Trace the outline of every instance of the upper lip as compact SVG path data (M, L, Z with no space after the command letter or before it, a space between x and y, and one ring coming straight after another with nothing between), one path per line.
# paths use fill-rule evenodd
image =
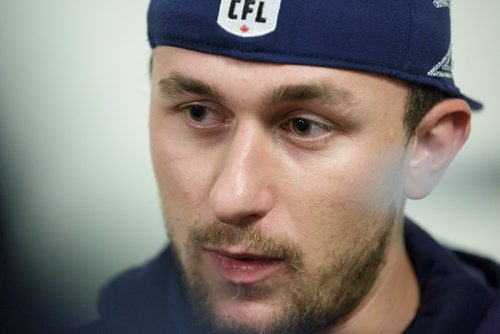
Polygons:
M235 250L224 249L218 248L204 247L205 250L211 252L216 253L223 256L239 259L260 260L282 260L281 258L270 256L251 250L233 249Z

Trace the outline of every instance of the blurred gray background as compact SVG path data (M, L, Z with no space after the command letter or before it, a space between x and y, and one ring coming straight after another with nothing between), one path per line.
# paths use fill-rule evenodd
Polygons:
M69 322L78 323L95 318L95 298L100 285L119 271L142 262L159 251L165 240L158 198L150 163L147 133L148 103L148 60L150 53L146 35L147 0L44 0L0 0L0 152L3 163L1 173L7 184L8 194L1 202L8 204L11 215L6 226L9 250L13 253L18 277L32 294L71 313ZM471 138L434 193L424 200L408 203L407 213L446 244L483 254L500 262L500 44L500 0L453 0L452 8L455 79L463 91L485 102L485 111L474 115Z

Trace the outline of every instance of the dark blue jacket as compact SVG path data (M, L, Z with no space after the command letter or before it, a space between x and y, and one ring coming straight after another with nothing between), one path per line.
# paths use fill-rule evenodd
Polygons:
M457 251L453 252L442 247L425 232L408 220L405 224L405 236L407 248L421 288L421 304L416 316L404 333L442 334L500 334L500 267L492 261L473 255ZM202 327L187 302L181 288L180 275L169 246L156 258L144 266L127 272L119 276L108 284L101 293L98 304L99 319L81 329L81 334L111 333L109 334L209 333L208 329Z

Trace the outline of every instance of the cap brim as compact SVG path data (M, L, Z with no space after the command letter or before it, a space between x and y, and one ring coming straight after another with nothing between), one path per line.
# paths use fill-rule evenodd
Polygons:
M483 108L483 104L480 102L462 94L460 94L460 97L467 101L470 107L473 111L481 111Z

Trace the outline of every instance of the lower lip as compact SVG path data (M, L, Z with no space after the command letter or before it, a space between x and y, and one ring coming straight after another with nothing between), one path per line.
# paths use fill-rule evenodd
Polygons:
M208 261L221 277L236 284L254 284L265 280L276 274L279 271L285 268L285 262L281 260L266 259L258 260L247 260L231 257L207 250L205 254L208 259Z

